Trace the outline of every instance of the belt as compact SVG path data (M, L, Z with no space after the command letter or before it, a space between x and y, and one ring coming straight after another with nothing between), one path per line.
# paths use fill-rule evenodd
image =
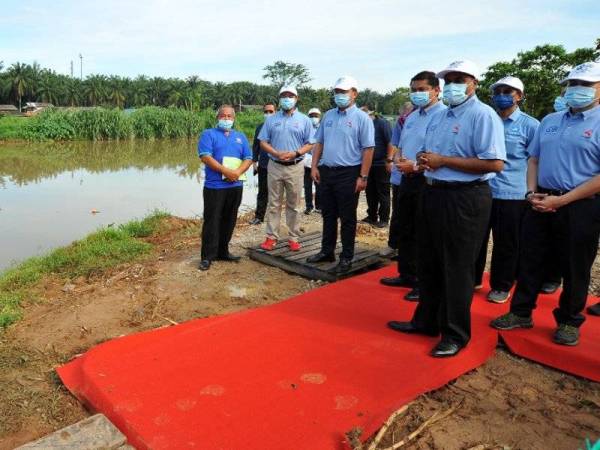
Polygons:
M303 161L304 158L300 158L293 161L282 161L273 159L272 161L278 164L286 166L290 166L295 165Z
M402 174L402 178L412 179L423 178L424 178L424 174L420 172L412 172L414 173L410 173Z
M555 196L561 196L566 194L570 192L572 190L564 190L550 189L542 187L538 187L538 188L536 192L550 195ZM595 194L591 195L585 199L594 199L599 196L597 195L599 194Z
M453 181L449 181L439 180L431 178L426 178L426 183L428 186L441 188L452 189L457 189L461 188L478 186L482 185L486 185L489 183L485 180L476 180L467 182Z

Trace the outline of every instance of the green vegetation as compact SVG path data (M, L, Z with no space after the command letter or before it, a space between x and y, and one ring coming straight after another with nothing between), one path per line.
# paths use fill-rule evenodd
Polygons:
M215 111L203 110L198 112L177 108L145 107L128 112L116 108L110 109L100 107L88 109L61 109L51 108L31 118L9 117L0 118L0 139L23 139L32 141L47 140L117 140L137 138L144 139L159 139L196 138L203 129L215 126ZM235 126L249 137L253 136L256 125L263 120L262 113L257 111L237 113Z
M142 220L135 220L114 228L104 228L69 246L57 249L44 256L32 258L0 274L0 328L5 327L18 320L21 316L21 302L31 294L31 289L46 275L57 275L66 279L70 279L80 276L88 277L99 273L103 270L134 259L150 251L152 245L138 238L148 237L157 232L164 218L169 216L163 212L155 212Z

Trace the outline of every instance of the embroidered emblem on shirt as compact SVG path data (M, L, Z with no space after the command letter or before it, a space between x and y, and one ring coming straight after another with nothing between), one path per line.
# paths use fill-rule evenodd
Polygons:
M352 128L353 124L352 121L348 120L346 123L347 126L351 128Z
M241 145L242 141L241 138L238 137L235 139L236 143L240 143Z
M555 125L549 127L544 131L547 133L555 133L557 132L559 127Z
M276 127L277 127L281 126L281 122L276 122L272 125Z
M588 138L592 137L593 133L593 131L592 129L588 129L583 132L583 136L587 138Z
M328 120L325 124L325 127L332 127L333 123L331 120L329 122Z
M460 124L455 124L452 129L452 132L456 134L459 132L460 128Z

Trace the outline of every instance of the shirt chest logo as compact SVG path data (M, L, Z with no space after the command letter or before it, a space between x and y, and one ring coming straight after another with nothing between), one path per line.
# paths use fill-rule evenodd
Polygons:
M546 128L545 133L548 134L552 134L557 132L559 128L557 125L553 125Z
M241 144L242 142L241 138L240 137L236 137L235 140L235 142Z
M593 129L588 129L583 132L583 137L587 138L591 138L593 134Z
M276 127L280 127L282 124L282 122L274 122L273 126Z
M351 120L347 120L345 123L347 127L348 126L350 128L354 127L353 126L353 124Z
M325 127L329 128L333 126L333 121L329 120L330 121L325 122Z
M460 124L456 124L452 126L452 133L457 134L459 133L460 128Z

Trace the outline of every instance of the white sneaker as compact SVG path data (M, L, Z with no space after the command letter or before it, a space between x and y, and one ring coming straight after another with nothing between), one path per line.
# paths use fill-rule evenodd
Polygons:
M487 298L489 302L500 304L506 303L509 300L510 296L510 292L507 291L491 290L488 294Z

